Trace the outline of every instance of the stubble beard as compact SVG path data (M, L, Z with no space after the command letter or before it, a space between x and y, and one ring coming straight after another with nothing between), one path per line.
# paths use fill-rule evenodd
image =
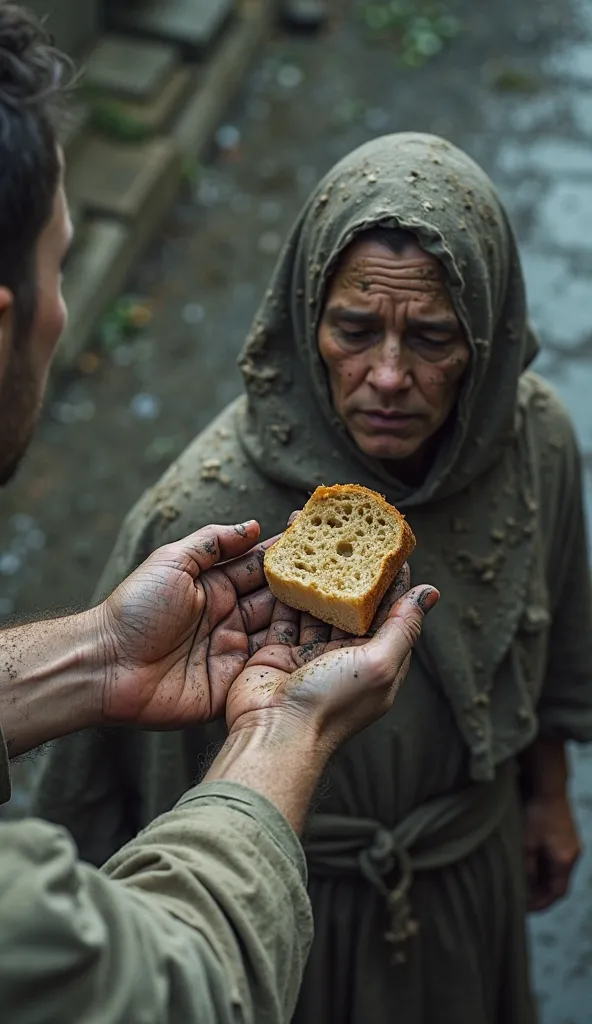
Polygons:
M27 351L18 353L13 352L0 389L0 487L4 486L13 478L30 443L41 411L41 402L38 385L29 361Z

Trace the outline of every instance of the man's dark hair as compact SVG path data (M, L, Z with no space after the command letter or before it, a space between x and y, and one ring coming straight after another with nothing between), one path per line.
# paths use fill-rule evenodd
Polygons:
M35 314L36 275L35 256L38 238L51 216L60 170L55 123L55 115L72 65L53 45L52 39L34 15L19 5L0 1L0 285L13 291L15 303L15 331L18 341L28 334Z

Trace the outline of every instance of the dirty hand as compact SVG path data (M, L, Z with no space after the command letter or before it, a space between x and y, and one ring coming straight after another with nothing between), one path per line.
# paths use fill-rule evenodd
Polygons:
M104 720L156 728L182 727L191 723L205 722L223 713L228 689L245 666L249 655L249 636L269 627L274 602L263 575L263 546L253 547L259 536L259 525L253 521L237 526L207 526L187 538L157 549L98 609L105 663L105 680L102 704Z
M281 720L290 730L313 730L316 741L332 752L345 740L384 714L392 705L399 687L407 672L411 651L421 632L424 614L436 604L439 594L432 587L420 586L408 592L409 574L405 566L382 609L386 619L372 637L353 637L277 602L264 645L253 655L229 691L226 709L226 720L230 733Z
M528 910L534 912L544 910L567 894L572 871L581 852L580 840L566 790L562 793L545 796L534 796L526 802L524 810L524 834L528 895Z

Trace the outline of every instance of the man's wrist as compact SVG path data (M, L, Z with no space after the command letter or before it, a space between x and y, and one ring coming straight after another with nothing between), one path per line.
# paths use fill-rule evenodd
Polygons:
M283 711L271 709L246 716L235 725L203 781L221 781L238 782L260 793L275 805L298 833L302 832L311 800L333 751L333 745L327 742L317 728Z
M6 656L0 670L0 717L10 756L14 757L61 735L101 724L104 688L106 675L105 653L102 646L101 614L99 609L91 609L76 615L30 623L0 632L0 644Z

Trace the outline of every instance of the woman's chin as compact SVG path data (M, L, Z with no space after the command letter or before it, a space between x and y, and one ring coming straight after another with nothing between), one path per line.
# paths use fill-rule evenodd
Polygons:
M355 438L357 446L366 456L384 461L404 461L414 456L420 446L390 437L379 436L371 437L367 435Z

